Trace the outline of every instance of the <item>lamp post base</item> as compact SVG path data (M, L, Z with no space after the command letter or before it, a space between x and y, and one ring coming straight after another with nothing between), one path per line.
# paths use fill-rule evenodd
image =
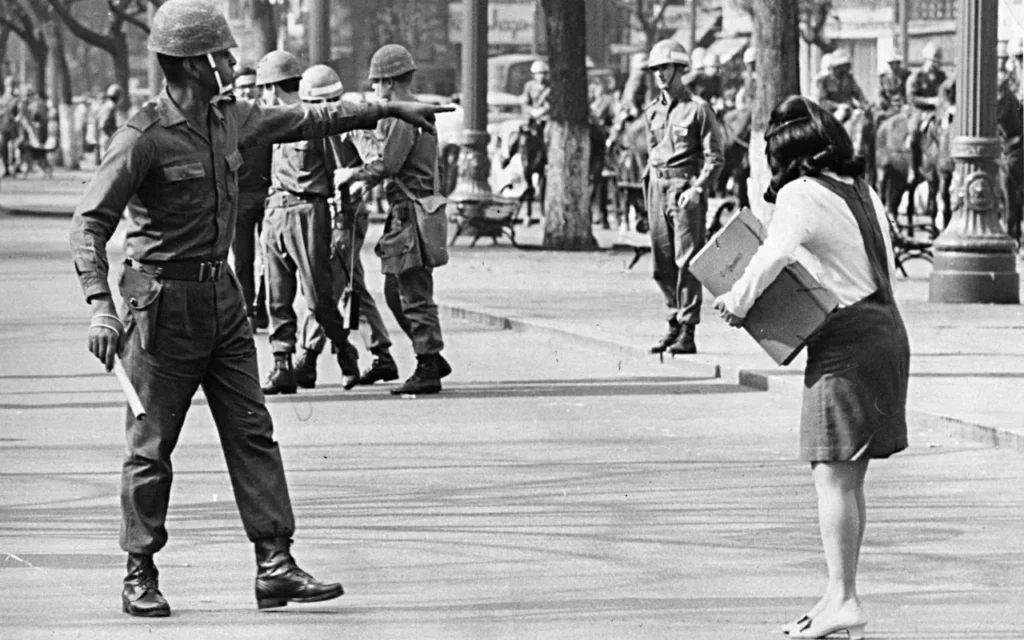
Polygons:
M1019 274L1015 272L1016 260L1014 254L998 253L944 252L938 251L934 257L934 270L931 276L929 290L929 300L933 302L962 303L992 303L1015 304L1020 302L1019 292L1020 286Z

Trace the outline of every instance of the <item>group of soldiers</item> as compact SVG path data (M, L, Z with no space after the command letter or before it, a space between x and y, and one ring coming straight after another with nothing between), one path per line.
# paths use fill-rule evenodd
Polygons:
M32 157L23 157L26 146L42 148L49 137L55 134L55 116L45 99L30 84L20 88L14 77L8 75L3 82L3 92L0 96L0 155L3 161L4 177L11 176L31 168L22 164L32 164Z
M257 567L254 591L259 610L332 599L343 594L341 583L319 581L300 569L290 552L295 523L280 452L259 380L256 350L246 297L227 260L243 198L237 185L240 172L266 172L266 152L254 149L272 145L269 175L253 176L251 185L269 177L263 235L268 257L267 283L272 315L272 337L279 368L286 368L296 324L289 310L297 278L327 338L340 343L349 330L340 321L330 271L331 227L357 224L360 187L383 179L391 209L378 250L402 314L398 320L422 353L416 375L427 382L421 393L440 391L440 330L430 318L431 275L429 269L389 242L417 224L412 199L433 191L428 179L437 147L433 114L451 109L414 101L408 89L415 66L393 46L378 51L371 71L381 102L359 105L337 100L341 84L324 68L303 69L286 54L278 53L258 64L255 81L263 80L261 103L232 92L237 62L231 52L237 45L224 14L204 0L166 0L153 15L148 42L166 78L165 89L115 133L73 216L70 238L74 267L92 312L87 348L109 371L123 361L124 376L145 408L144 416L128 409L125 422L126 447L121 476L121 547L128 555L120 608L131 616L164 617L172 612L161 591L154 557L167 543L166 519L173 475L171 458L194 395L201 386L216 424L244 531L254 546ZM106 245L124 218L126 258L117 278L123 305L114 306ZM363 130L372 142L343 151L338 135ZM331 219L328 201L338 191L352 199L341 218ZM393 269L396 254L402 254L401 269ZM287 384L277 380L277 392L287 391Z
M398 379L398 368L390 352L391 340L373 296L367 288L359 255L368 229L368 211L363 200L373 186L383 183L390 212L388 228L410 223L411 198L434 193L436 174L436 139L400 124L386 123L373 132L355 131L314 142L306 141L245 149L239 179L240 199L238 229L233 248L235 265L254 327L260 328L268 322L261 317L269 309L270 344L276 361L262 389L267 395L295 393L298 388L314 388L317 380L317 360L328 342L336 356L345 389ZM399 323L412 340L419 364L408 381L392 390L395 394L437 393L451 368L441 354L443 343L430 270L422 265L397 273L386 273L384 297ZM338 102L344 90L337 72L323 64L305 69L292 53L279 49L264 56L255 67L236 71L236 86L245 99L261 101L263 105ZM413 99L410 87L416 66L411 54L401 45L386 45L372 57L369 77L380 100ZM373 364L360 374L357 349L348 341L353 326L358 324ZM309 311L300 325L293 306L299 286ZM254 267L258 233L263 251L263 268L258 275ZM343 317L338 305L354 311ZM412 196L395 185L401 182Z

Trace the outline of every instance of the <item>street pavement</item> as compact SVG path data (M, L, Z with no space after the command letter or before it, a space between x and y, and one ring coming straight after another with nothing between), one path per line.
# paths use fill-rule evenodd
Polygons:
M659 361L640 350L661 332L661 312L648 258L630 272L625 267L632 255L610 252L564 254L458 242L450 266L437 271L437 296L445 311L446 355L456 368L440 397L395 399L382 387L342 391L336 365L323 357L320 389L269 402L285 458L299 523L295 551L301 565L319 577L344 581L347 593L341 600L258 614L252 598L253 557L238 520L211 418L199 394L176 452L168 546L158 557L162 586L175 611L170 620L132 620L118 611L124 557L117 545L119 477L124 407L117 385L84 350L88 314L67 254L67 217L0 215L0 286L4 301L0 324L0 638L339 638L768 638L812 604L825 582L808 466L797 461L799 364L778 372L749 339L708 315L698 335L700 356ZM870 617L869 638L1018 639L1024 637L1023 466L1015 447L977 443L982 429L1012 443L1013 416L1019 417L1020 317L1017 307L929 305L920 298L924 275L897 284L915 350L911 450L872 465L868 482L869 524L861 570L861 589ZM414 366L407 340L394 328L403 375ZM270 364L265 333L256 339L263 366ZM518 232L526 244L539 244L535 227ZM381 278L371 266L370 287L379 292ZM742 370L746 380L776 393L737 384ZM959 422L943 417L962 404Z

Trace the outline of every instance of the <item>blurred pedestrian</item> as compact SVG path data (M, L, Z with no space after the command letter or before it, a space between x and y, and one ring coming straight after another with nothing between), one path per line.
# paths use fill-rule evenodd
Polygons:
M764 242L730 291L716 299L715 306L730 325L741 326L756 299L787 265L807 253L814 258L802 264L839 300L840 306L808 343L800 430L802 459L809 461L818 498L819 523L829 578L825 595L806 614L783 628L793 638L820 638L846 629L850 638L862 638L867 617L857 591L857 571L866 523L864 482L870 458L886 458L908 447L905 414L910 351L906 330L893 295L894 261L885 208L864 179L864 161L854 158L853 144L841 124L824 107L795 95L786 99L772 111L765 136L773 178L764 199L777 205Z
M148 42L166 76L165 90L113 136L102 164L81 199L72 222L71 243L75 267L94 316L89 331L89 349L110 371L120 350L125 369L147 412L143 420L128 411L126 427L127 446L122 473L122 523L120 545L129 554L121 601L123 612L138 617L170 616L170 608L159 588L159 575L153 557L167 542L166 518L172 482L172 455L194 395L201 385L215 421L245 532L254 545L257 565L255 595L259 609L285 606L290 602L317 602L342 596L341 584L319 582L299 568L290 552L295 523L279 448L259 383L256 350L240 290L224 262L235 231L237 191L235 175L243 163L238 150L255 144L319 138L352 129L372 127L381 117L400 117L430 131L432 114L447 108L413 104L261 107L231 96L235 41L224 15L203 0L167 0L155 11ZM108 284L107 245L126 209L125 264L118 279L125 307L118 314Z
M435 194L438 150L436 134L417 129L394 118L378 123L376 135L382 142L382 155L339 180L339 184L364 183L352 188L355 195L383 181L389 208L384 231L376 250L382 261L382 268L385 274L385 299L402 329L411 340L417 359L417 369L402 385L392 390L392 394L433 394L442 391L441 379L451 374L451 367L441 354L444 344L437 306L434 300L433 267L426 258L417 221L417 206L413 199ZM382 47L371 58L369 76L379 101L415 101L411 88L416 65L409 51L400 45L390 44Z
M240 149L243 163L238 173L238 216L235 238L232 246L233 266L240 283L249 318L254 330L267 328L269 324L261 238L265 211L265 202L270 189L273 145L260 144ZM261 90L256 83L257 72L251 67L239 67L235 77L235 93L238 98L254 104L259 100Z
M695 329L700 320L702 286L689 270L691 258L704 246L706 236L707 190L711 188L724 163L722 136L716 117L708 103L693 95L683 81L689 66L689 57L681 42L669 39L656 43L652 49L647 64L661 93L646 109L649 153L645 182L647 209L649 213L652 251L654 259L654 278L660 287L668 310L668 331L651 349L651 353L696 354Z
M99 136L99 153L102 157L110 143L110 139L120 126L119 115L119 106L124 97L123 87L115 83L110 85L106 90L104 100L97 114L97 128Z

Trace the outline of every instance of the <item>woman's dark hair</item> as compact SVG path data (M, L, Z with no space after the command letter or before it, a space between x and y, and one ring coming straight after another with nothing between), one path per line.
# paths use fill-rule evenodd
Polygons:
M835 117L816 103L800 96L787 97L772 111L765 136L768 159L773 176L769 187L764 196L766 202L775 203L778 192L787 184L800 177L820 175L822 171L829 170L841 176L856 178L863 175L865 168L864 159L856 158L850 136Z

